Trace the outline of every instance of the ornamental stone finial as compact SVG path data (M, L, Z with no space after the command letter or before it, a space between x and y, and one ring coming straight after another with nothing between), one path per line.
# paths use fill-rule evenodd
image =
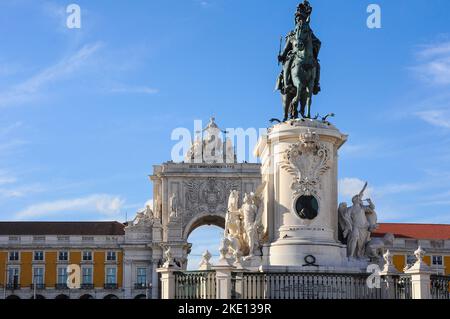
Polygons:
M395 267L393 263L393 254L389 251L391 250L387 250L383 255L383 258L385 262L381 275L394 275L398 273L398 271Z
M417 260L416 263L423 263L423 259L426 253L425 250L424 251L420 245L417 250L414 253L415 256Z
M430 267L425 263L423 259L426 253L427 252L421 248L423 247L419 246L417 250L414 253L415 256L417 260L416 260L415 264L405 271L406 273L421 272L428 272L430 271Z
M393 263L393 256L390 251L391 250L387 250L385 254L383 256L386 265L392 265Z
M165 262L162 267L167 269L175 267L177 267L175 263L175 261L170 247L168 247L164 252L164 258Z
M210 261L212 257L211 253L207 250L203 253L202 258L202 259L199 265L199 270L211 270L212 265L210 262Z

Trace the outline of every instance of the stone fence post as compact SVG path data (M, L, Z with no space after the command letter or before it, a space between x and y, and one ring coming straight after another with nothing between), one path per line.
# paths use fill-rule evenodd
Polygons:
M411 267L405 271L405 273L411 275L412 291L412 299L431 299L431 276L432 272L430 268L423 260L425 252L420 246L417 251L414 253L417 259L416 263Z
M227 262L224 261L213 267L216 272L216 299L221 299L223 300L232 299L232 278L233 272L236 268L228 264Z
M386 288L386 295L382 297L385 299L396 299L396 284L399 277L399 271L395 267L393 263L393 256L389 250L383 255L385 262L383 270L380 272L380 276L385 280Z
M169 246L164 252L165 262L162 267L156 270L157 272L161 274L161 299L175 299L176 295L176 291L175 272L180 270L176 264Z
M161 274L161 299L175 299L176 286L175 279L175 272L179 270L180 269L170 268L159 268L158 267L157 272Z

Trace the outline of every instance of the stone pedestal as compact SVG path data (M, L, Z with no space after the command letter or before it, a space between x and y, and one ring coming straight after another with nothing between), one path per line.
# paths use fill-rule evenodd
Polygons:
M161 299L175 299L176 288L175 279L175 275L174 273L180 270L174 267L163 267L157 269L157 272L161 274Z
M232 273L236 268L225 263L219 265L212 268L216 271L216 299L222 300L226 300L231 299L232 295L231 296L232 286Z
M263 222L268 230L269 262L264 268L278 268L282 267L300 270L304 267L309 270L317 269L338 270L347 265L346 249L338 240L338 192L337 188L338 178L338 149L347 141L347 136L342 133L330 123L308 119L285 122L277 125L268 130L268 135L259 141L255 153L262 161L262 168L263 180L267 185L264 196L264 211Z
M412 299L431 299L431 278L432 272L430 267L423 261L423 257L425 256L425 252L420 246L416 252L414 253L417 259L416 263L404 272L411 276L412 294Z

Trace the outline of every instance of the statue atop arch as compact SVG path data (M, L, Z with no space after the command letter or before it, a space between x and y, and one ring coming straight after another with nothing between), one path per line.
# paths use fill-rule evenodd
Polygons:
M185 156L185 162L190 163L205 163L209 164L220 163L236 163L237 160L232 141L228 138L224 137L227 132L218 127L213 116L206 127L200 132L196 132L197 135L190 148Z

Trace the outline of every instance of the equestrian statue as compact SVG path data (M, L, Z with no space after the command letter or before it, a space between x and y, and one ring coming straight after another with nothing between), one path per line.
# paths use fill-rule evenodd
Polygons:
M276 89L280 91L284 108L284 117L283 121L290 119L299 119L299 114L298 107L300 103L300 115L304 118L311 118L311 110L312 96L317 95L320 91L320 66L318 57L321 46L321 42L314 34L310 26L310 20L312 8L309 2L306 0L298 6L295 16L295 29L289 33L286 37L285 45L283 50L280 49L278 60L283 66L282 70L277 80Z

